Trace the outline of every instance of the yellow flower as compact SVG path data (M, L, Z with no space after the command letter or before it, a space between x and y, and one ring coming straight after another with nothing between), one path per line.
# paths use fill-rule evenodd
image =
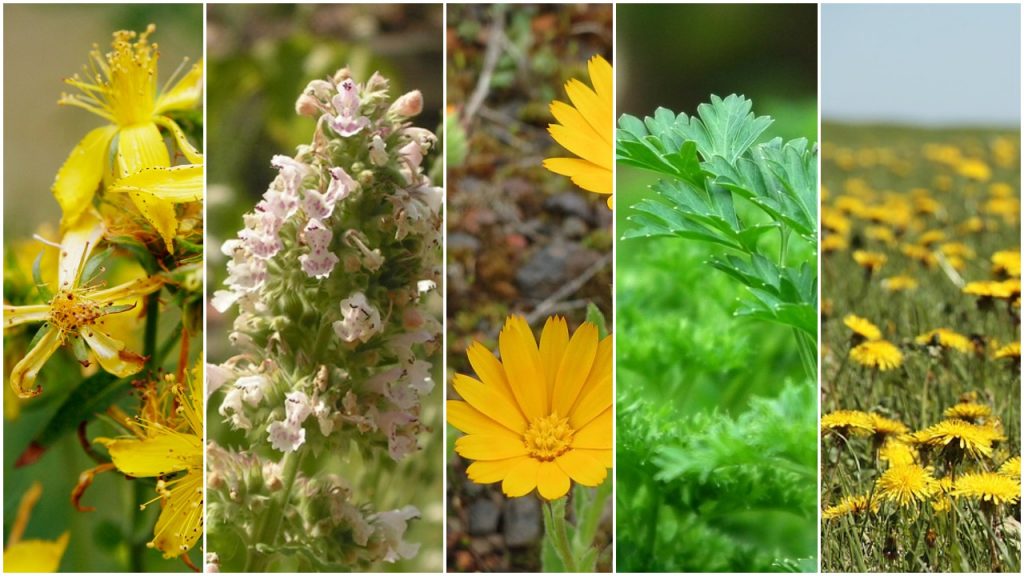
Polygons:
M987 405L971 402L961 402L946 409L944 413L945 418L956 419L972 422L978 422L987 419L991 414L991 410Z
M502 491L509 497L524 496L536 488L543 499L552 500L565 496L570 487L570 479L585 486L597 486L603 482L612 463L611 403L612 341L610 335L599 342L597 327L590 323L583 323L570 339L566 322L560 316L547 319L538 347L529 326L523 317L509 316L499 337L500 363L483 345L473 342L468 351L469 360L480 380L457 373L452 384L462 399L447 401L448 423L467 434L456 441L455 449L460 456L475 461L466 471L471 481L482 484L502 481Z
M35 481L22 498L13 524L9 532L8 543L3 555L4 572L19 573L49 573L57 571L69 539L69 532L65 532L55 541L35 539L21 540L33 508L42 495L42 485Z
M844 319L844 324L856 334L870 341L879 340L882 338L882 334L878 327L868 320L853 314L848 314Z
M881 284L882 288L888 292L895 292L915 290L918 286L917 280L910 276L906 275L897 275L882 280Z
M991 455L993 442L1006 439L996 427L973 424L962 420L953 419L946 420L913 434L914 440L920 444L934 447L951 448L955 450L960 450L976 459Z
M887 371L901 365L903 357L901 352L897 346L885 340L879 340L875 341L867 341L860 344L853 348L850 353L851 357L857 362L864 366L877 369L881 371Z
M880 449L878 455L879 459L888 462L890 466L904 465L916 463L917 457L916 451L908 444L900 440L891 438L886 440Z
M613 150L613 114L612 67L603 57L596 55L587 63L593 89L577 79L572 79L564 86L572 105L556 100L551 103L551 111L558 123L548 125L549 133L557 142L578 158L549 158L543 161L544 167L555 173L570 177L577 186L589 191L607 195L609 208L613 207L612 193L613 189L612 174Z
M1020 278L1021 274L1021 254L1020 250L1008 250L1004 251L997 251L991 256L992 268L993 273L997 275Z
M888 418L874 413L869 414L871 418L875 436L880 440L884 439L891 436L901 436L909 432L909 428L901 422L897 420Z
M931 345L938 344L944 348L955 349L961 352L969 352L973 349L970 339L952 330L945 328L939 328L922 334L915 338L916 343L922 345Z
M182 129L165 113L197 107L201 103L202 67L197 63L169 90L157 89L158 46L149 43L149 37L156 29L151 24L143 34L127 31L114 32L111 52L103 55L97 46L90 52L91 66L82 77L76 75L66 80L79 94L63 94L58 103L79 107L105 119L108 124L90 131L76 146L58 173L52 190L63 211L63 223L67 227L86 212L100 183L114 180L108 191L129 194L134 204L161 236L170 252L177 224L174 204L201 200L203 188L202 156L190 145ZM172 167L160 128L167 130L175 140L178 148L191 164Z
M984 298L989 298L1009 300L1020 295L1020 279L1011 279L1004 281L977 281L967 283L962 290L964 294L978 296Z
M168 376L164 386L148 390L137 420L136 436L113 439L100 438L96 440L106 446L114 464L120 472L133 477L158 477L156 489L162 510L154 530L154 538L147 545L162 551L165 558L176 557L188 551L202 535L203 519L203 377L201 363L197 364L184 384L175 381L173 376Z
M1019 480L1021 475L1020 470L1021 459L1020 456L1015 456L1006 461L999 467L998 472L1005 475L1015 478Z
M952 506L952 499L953 483L951 478L945 476L937 480L937 488L934 499L931 505L934 511L939 512L943 512L949 510Z
M887 256L883 253L861 250L857 250L853 252L853 257L857 264L870 273L874 273L880 270L887 261Z
M875 431L872 416L865 412L853 410L839 410L821 416L821 427L823 432L835 432L843 436L855 435L864 436L872 435Z
M878 480L876 485L878 494L881 499L894 502L901 506L907 506L917 502L925 501L933 495L938 488L938 482L931 475L928 469L924 468L917 464L894 465L886 470Z
M963 497L977 499L995 504L1004 504L1016 502L1020 500L1021 485L1019 479L1015 479L1006 475L989 472L977 472L963 475L956 480L952 494L955 497Z
M82 278L90 255L103 236L104 227L95 215L90 212L82 216L66 232L62 240L59 261L57 290L48 303L22 306L4 305L4 330L24 324L43 322L41 336L37 336L35 344L11 371L10 380L13 390L21 397L37 396L41 391L40 387L33 388L38 373L55 351L63 344L70 344L80 362L89 365L89 350L103 369L119 377L125 377L136 373L143 368L144 357L125 349L125 343L111 335L105 316L126 312L133 308L133 304L117 304L159 290L163 283L160 277L141 278L109 288L90 285L91 278Z
M829 520L848 515L860 514L869 510L873 513L878 511L879 505L877 500L873 500L869 502L868 496L864 495L851 495L843 498L840 503L825 509L822 513L822 520Z
M1006 345L998 349L995 353L995 359L1006 359L1019 361L1020 357L1020 342L1018 341Z

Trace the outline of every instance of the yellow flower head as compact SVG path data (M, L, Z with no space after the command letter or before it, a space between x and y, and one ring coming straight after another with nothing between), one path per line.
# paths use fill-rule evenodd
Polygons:
M119 377L126 377L143 369L144 357L125 349L125 343L111 335L105 316L127 312L134 307L124 302L159 290L163 283L160 277L141 278L109 288L91 285L91 278L83 278L89 257L103 236L104 228L96 216L90 213L79 219L65 234L61 242L57 289L48 303L19 306L4 305L4 330L24 324L42 322L42 335L37 337L35 344L11 371L10 382L13 390L21 397L37 396L41 391L40 387L34 386L37 375L46 362L61 345L70 344L80 362L86 365L90 364L90 353L103 369Z
M888 462L890 466L894 466L912 464L917 461L917 454L913 447L901 440L890 438L884 442L878 453L879 459Z
M107 124L91 131L77 145L59 171L53 186L53 192L62 209L64 226L70 225L87 211L101 182L112 182L107 191L128 194L139 211L162 237L170 252L177 225L174 204L196 201L202 199L203 179L202 157L188 141L183 130L165 113L198 107L201 103L202 67L196 63L171 89L157 89L158 47L148 41L155 28L151 24L143 34L121 30L115 33L111 51L103 55L96 46L90 54L90 65L82 76L76 75L65 81L80 93L62 95L58 103L84 109L106 120ZM191 164L171 167L171 158L159 128L167 130L174 139L178 148Z
M856 334L870 341L879 340L883 337L880 329L874 324L868 320L853 314L848 314L844 319L844 324Z
M944 348L957 350L961 352L969 352L973 349L970 339L952 330L945 328L939 328L922 334L915 338L915 342L920 345L938 345Z
M1021 486L1019 480L1006 475L989 472L977 472L963 475L956 480L952 494L955 497L977 499L994 504L1009 504L1020 500Z
M889 437L896 437L904 435L910 431L908 427L898 420L892 419L873 413L870 414L874 430L874 435L880 440Z
M589 191L609 196L608 205L612 207L612 165L614 153L613 130L613 78L611 65L599 55L595 55L588 63L589 74L593 89L577 79L572 79L566 83L565 89L572 105L556 100L551 103L551 111L557 122L548 126L549 133L562 146L578 158L557 157L544 160L543 166L552 172L569 177L578 186Z
M912 464L895 465L886 470L878 480L876 486L879 497L883 500L894 502L902 507L925 501L933 495L939 487L936 479L932 477L930 471L917 464Z
M96 439L107 447L114 465L121 473L137 478L158 477L156 489L162 510L154 530L154 537L147 546L160 550L166 558L176 557L188 551L202 535L203 518L203 378L201 364L197 363L185 383L180 383L171 375L145 391L139 416L135 422L135 436L112 439Z
M879 505L877 500L873 500L869 502L868 495L853 495L844 497L837 505L826 508L822 513L822 520L829 520L849 515L854 515L869 511L873 513L878 511Z
M990 417L992 413L990 408L983 404L972 402L960 402L946 409L943 416L949 419L957 419L975 423L982 421Z
M897 275L882 280L881 285L884 290L888 292L895 292L910 291L914 290L918 287L918 283L916 279L907 275Z
M570 479L585 486L597 486L603 482L612 463L611 403L612 345L611 335L599 341L597 326L583 323L570 338L566 322L562 317L551 317L547 321L538 345L525 318L510 315L499 336L500 362L483 345L474 342L468 349L469 360L479 379L457 373L452 384L462 400L449 400L446 406L448 423L467 434L456 441L455 451L464 458L475 461L466 470L472 482L486 484L501 481L503 492L510 497L524 496L535 489L546 501L564 497L570 488Z
M874 424L871 414L865 412L854 410L839 410L821 416L821 427L823 432L834 432L846 437L851 435L866 436L872 435L875 431Z
M965 294L986 298L1009 300L1020 296L1020 278L1001 281L980 281L970 282L965 285L962 291Z
M852 359L864 366L882 371L888 371L901 365L903 356L899 348L886 340L865 341L852 349L850 353Z
M1018 341L1000 347L995 353L995 358L997 359L1020 360L1020 342Z
M998 472L1005 475L1015 478L1019 481L1021 475L1020 470L1021 459L1020 456L1014 456L1006 461L999 467Z
M1021 254L1020 250L1008 250L1004 251L997 251L991 256L992 270L994 274L1002 276L1020 278L1021 274Z
M22 539L33 509L42 494L42 485L36 481L22 498L9 534L7 547L4 549L3 560L4 571L14 573L43 573L56 572L68 543L69 535L66 531L55 541L34 539L28 540Z
M853 252L853 257L856 263L870 273L878 272L884 265L887 261L887 256L883 253L861 250L857 250Z
M1005 440L1005 436L994 426L973 424L962 420L952 419L943 421L913 434L913 440L920 444L933 447L950 448L954 450L959 450L977 459L986 456L990 456L992 452L992 444L997 441Z

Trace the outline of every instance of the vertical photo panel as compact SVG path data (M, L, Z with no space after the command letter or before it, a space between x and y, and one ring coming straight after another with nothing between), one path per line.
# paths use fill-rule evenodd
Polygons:
M207 492L208 496L207 569L228 572L438 572L442 570L443 437L441 331L442 146L439 137L443 104L443 13L441 5L210 5L207 14L210 182L207 278L209 288Z
M821 532L822 570L829 572L1020 572L1020 7L1015 5L826 5L822 7L822 303Z
M616 323L621 328L616 342L616 529L617 570L632 572L814 572L817 568L817 174L817 9L815 5L622 5L617 5L616 258Z
M201 5L27 5L4 5L4 267L3 408L4 570L10 572L190 572L201 568L203 555L203 232L204 169L203 152L203 11Z
M612 5L447 4L447 355L447 567L448 571L607 572L613 569L612 539L612 134L613 130Z

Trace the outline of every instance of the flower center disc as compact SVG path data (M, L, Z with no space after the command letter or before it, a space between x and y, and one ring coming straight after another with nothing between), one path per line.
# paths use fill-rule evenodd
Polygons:
M102 314L100 307L94 302L72 292L61 291L52 299L50 306L50 322L61 331L68 333L75 333L80 327L93 324Z
M531 457L543 461L552 461L569 450L573 437L574 432L568 422L568 418L560 417L556 414L532 420L523 437L525 445Z

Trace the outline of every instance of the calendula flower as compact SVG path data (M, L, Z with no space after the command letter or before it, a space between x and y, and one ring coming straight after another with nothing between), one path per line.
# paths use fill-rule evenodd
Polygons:
M853 252L853 257L856 263L870 273L876 273L882 268L887 261L887 256L883 253L861 250L857 250Z
M999 467L998 472L1005 475L1015 478L1019 481L1021 474L1020 472L1021 468L1021 460L1020 456L1014 456L1006 461Z
M869 341L879 340L883 337L880 329L873 323L866 319L853 314L849 314L843 318L844 324L858 336Z
M902 507L925 501L933 495L938 487L937 481L932 477L929 470L917 464L894 465L887 469L878 480L876 486L879 497L883 500L894 502Z
M903 441L893 438L889 438L883 444L878 453L879 459L887 462L892 466L911 464L917 462L917 454L913 447Z
M112 180L109 191L128 194L140 212L163 238L170 252L178 224L174 204L201 200L203 190L202 157L188 141L183 131L166 113L194 108L201 104L202 68L197 63L169 89L157 87L159 49L148 40L156 28L152 24L144 32L120 31L114 33L111 51L103 55L97 46L90 52L90 66L83 76L75 75L65 81L80 93L62 95L58 103L83 108L109 122L89 132L73 150L58 173L52 190L62 209L64 226L69 225L86 212L100 183ZM173 167L160 127L170 133L178 148L191 164Z
M157 291L164 282L158 277L143 278L108 288L91 284L92 278L83 278L89 257L103 236L104 226L92 212L81 216L66 232L60 246L58 281L57 290L47 304L16 306L4 306L4 329L24 324L43 322L42 335L36 338L35 344L11 371L10 382L13 390L21 397L32 397L41 393L41 387L33 387L38 373L56 350L64 344L70 344L79 361L88 366L93 357L103 369L119 377L125 377L141 371L145 358L127 350L123 342L111 335L105 323L105 316L128 312L133 306L122 302Z
M3 554L4 571L14 573L49 573L57 571L69 540L69 533L65 532L55 540L32 539L28 540L22 539L33 509L42 494L42 486L37 480L29 489L22 498L8 536L8 543Z
M989 472L978 472L963 475L956 480L952 494L954 497L976 499L994 504L1006 504L1016 502L1020 500L1021 487L1019 479L1015 479L1006 475Z
M1019 361L1020 359L1020 341L1014 342L1001 347L995 352L995 359L1003 359Z
M544 160L543 166L554 173L570 177L577 186L589 191L607 195L609 208L613 207L612 196L613 129L614 121L613 115L612 66L603 58L596 54L588 63L589 74L593 89L577 79L570 79L564 87L572 105L556 100L551 103L551 111L557 122L548 126L549 133L557 142L578 158L557 157Z
M851 357L861 365L881 371L888 371L901 365L903 356L899 348L886 340L865 341L854 347L850 352Z
M873 420L871 414L865 412L854 410L839 410L821 416L821 427L823 432L832 432L837 433L845 437L852 435L865 436L869 436L875 433Z
M202 535L203 517L203 383L202 364L198 362L184 384L169 378L146 396L139 416L135 421L137 436L112 439L96 439L106 446L117 469L126 475L138 478L158 477L156 489L162 510L154 530L154 536L147 546L160 550L166 559L176 557L188 551Z
M992 455L992 443L1005 439L1001 432L993 426L973 424L962 420L952 419L943 421L913 434L913 439L920 444L935 447L957 451L971 456L976 459Z
M945 328L939 328L920 335L915 338L916 343L922 345L938 345L944 348L957 350L961 352L970 352L973 348L970 339L952 330Z
M822 520L829 520L849 515L854 515L869 511L873 513L878 511L879 505L877 499L871 501L867 495L851 495L843 498L838 504L826 508L822 513Z
M565 320L559 317L548 318L538 345L524 317L509 316L499 337L500 362L480 344L474 343L468 350L469 359L480 380L458 373L453 386L462 399L447 401L447 422L467 434L456 441L456 453L475 462L466 470L471 481L482 484L502 481L502 491L509 497L523 496L536 489L545 500L561 499L569 490L571 480L588 487L602 484L612 463L611 404L611 336L599 340L596 326L584 322L570 338Z
M992 413L990 408L985 405L973 402L961 402L948 408L944 412L945 418L963 420L971 422L978 422L987 419Z

